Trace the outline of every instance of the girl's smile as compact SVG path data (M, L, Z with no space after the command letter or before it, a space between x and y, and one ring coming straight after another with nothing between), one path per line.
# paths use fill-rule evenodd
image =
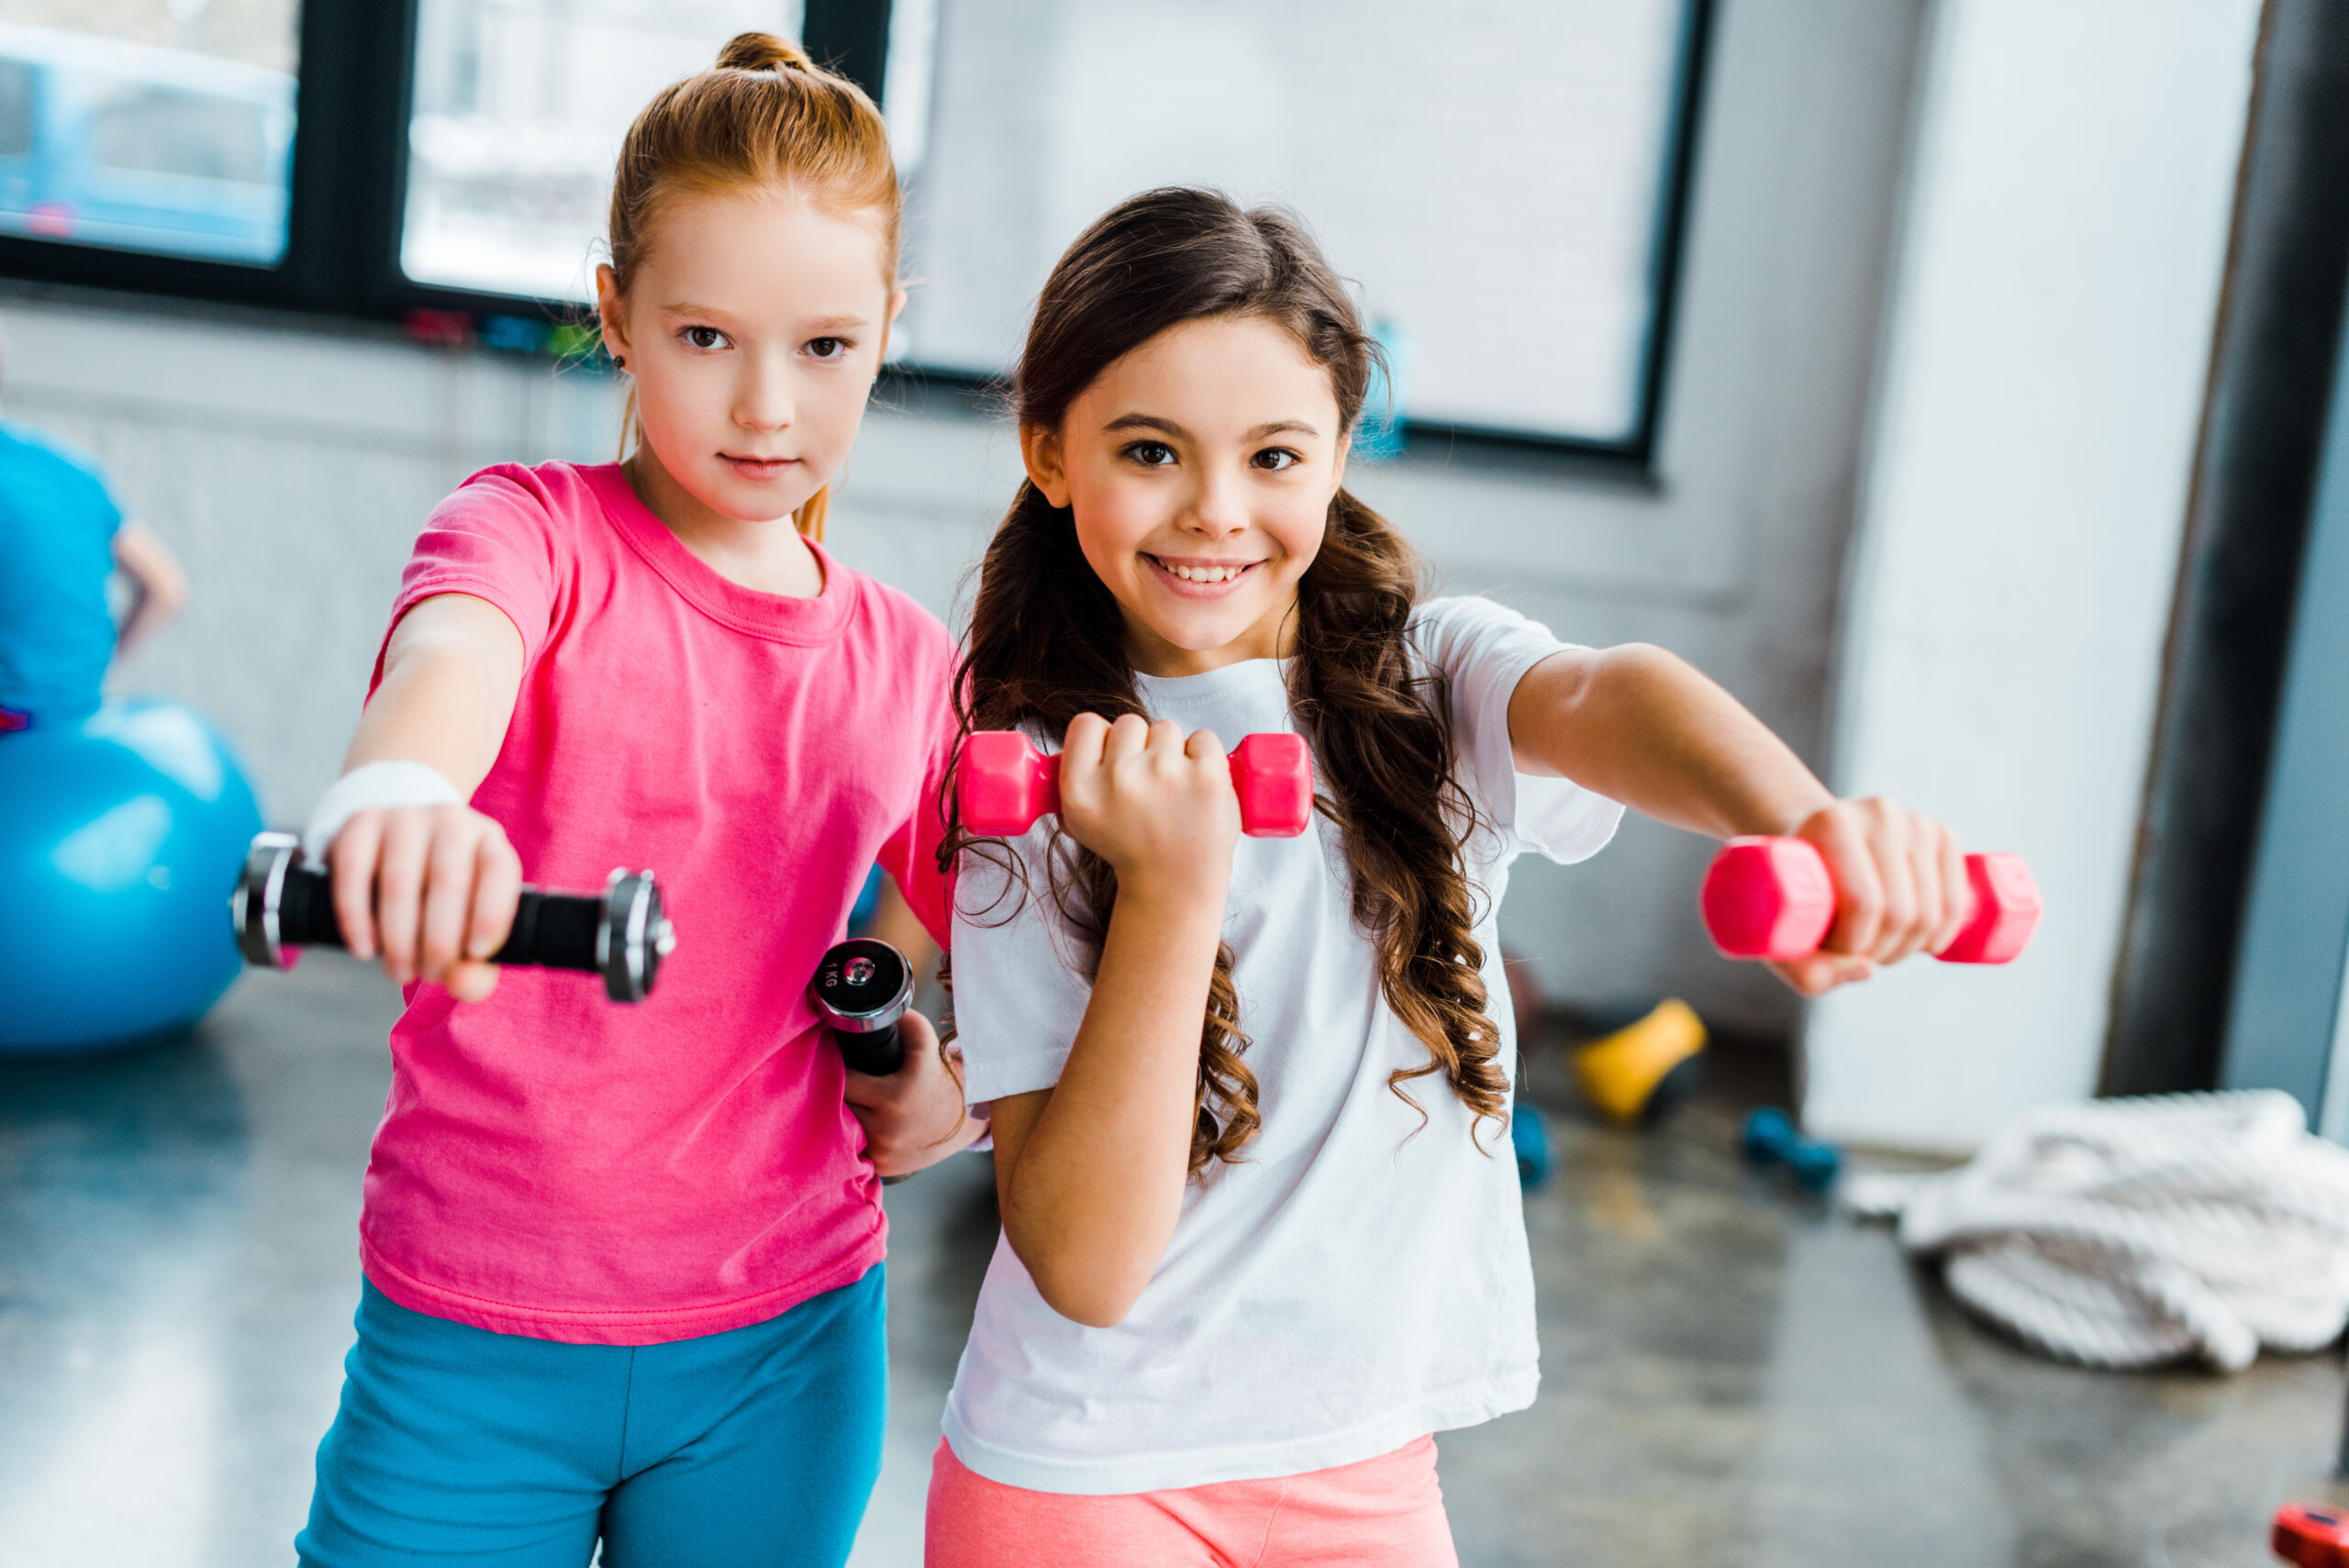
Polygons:
M1331 377L1286 328L1262 317L1243 315L1197 318L1168 329L1116 360L1072 402L1058 430L1022 429L1030 476L1052 506L1072 508L1079 549L1121 606L1130 662L1145 674L1181 675L1285 653L1298 582L1318 554L1347 452Z
M1142 558L1157 570L1163 589L1189 599L1217 599L1239 591L1243 576L1264 563L1258 561L1219 562L1189 558L1173 558L1145 553Z

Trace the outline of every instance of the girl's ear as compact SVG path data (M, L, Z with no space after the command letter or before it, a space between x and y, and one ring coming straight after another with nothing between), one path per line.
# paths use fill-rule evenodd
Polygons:
M1019 431L1022 453L1029 478L1053 508L1065 508L1071 505L1071 495L1064 467L1060 432L1054 428L1023 426Z
M617 288L613 272L609 263L598 263L596 275L598 317L604 343L608 355L624 368L629 350L626 325L624 302Z
M895 324L907 302L907 292L900 288L894 291L890 296L885 319L879 335L877 354L874 362L876 369L886 362L891 333Z

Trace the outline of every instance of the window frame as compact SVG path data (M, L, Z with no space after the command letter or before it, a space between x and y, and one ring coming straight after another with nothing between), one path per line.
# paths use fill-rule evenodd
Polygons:
M399 261L408 156L408 120L419 0L302 0L286 251L266 267L0 234L0 277L267 307L362 320L396 320L417 310L573 320L584 310L577 304L417 284L406 277ZM1473 454L1647 473L1652 467L1664 402L1717 0L1683 0L1685 15L1667 118L1662 186L1651 263L1653 296L1632 429L1614 441L1408 418L1402 422L1407 451L1426 455ZM811 55L856 80L879 101L885 85L891 0L805 0L802 37ZM979 395L997 385L995 377L900 362L885 373L900 387Z

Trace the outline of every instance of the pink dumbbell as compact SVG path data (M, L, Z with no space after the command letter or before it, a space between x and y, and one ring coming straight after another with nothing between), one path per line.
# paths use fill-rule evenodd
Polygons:
M1731 838L1715 857L1702 884L1701 907L1709 933L1724 956L1785 962L1809 956L1820 947L1834 921L1837 898L1825 861L1813 843L1795 837ZM2018 856L2001 852L1969 854L1965 861L1975 909L1958 936L1935 957L1949 962L1999 964L2014 960L2029 943L2042 914L2042 897L2028 865Z
M961 765L959 800L963 825L973 833L989 837L1024 834L1041 815L1058 813L1060 756L1041 753L1019 731L977 731L965 741ZM1229 755L1230 773L1239 796L1243 831L1254 837L1291 837L1304 832L1314 812L1310 757L1302 737L1286 733L1257 733L1243 738Z

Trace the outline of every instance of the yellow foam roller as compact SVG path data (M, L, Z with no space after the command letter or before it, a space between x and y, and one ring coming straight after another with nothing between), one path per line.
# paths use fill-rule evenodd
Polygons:
M1692 1008L1677 998L1669 998L1635 1023L1588 1043L1577 1051L1573 1062L1576 1076L1588 1102L1609 1119L1627 1126L1663 1114L1693 1086L1708 1032Z

